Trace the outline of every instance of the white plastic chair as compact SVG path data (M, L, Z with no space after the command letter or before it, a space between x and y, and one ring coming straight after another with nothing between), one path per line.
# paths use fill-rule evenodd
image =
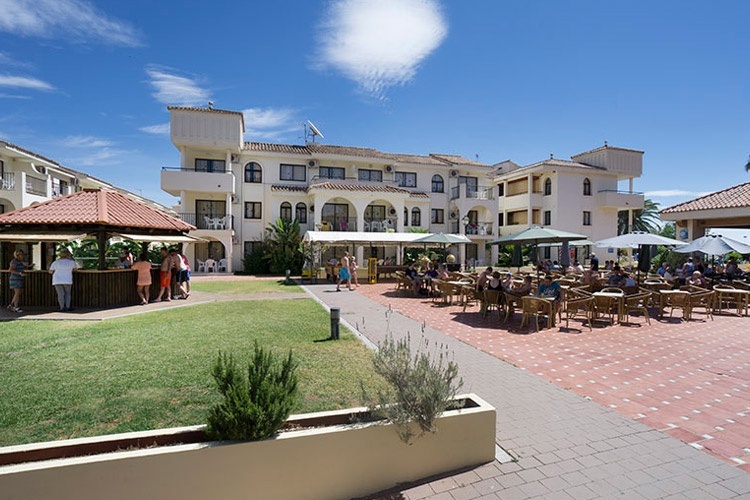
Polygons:
M225 223L225 219L224 217L220 217L214 219L215 228L218 230L224 230L226 227Z
M216 227L215 219L209 217L205 215L203 216L206 229L215 229Z
M215 272L216 270L216 261L212 259L207 259L205 262L206 272Z
M364 222L363 224L363 228L364 232L370 232L371 228L370 227L370 223L368 222Z
M372 221L371 223L371 227L373 232L381 232L384 230L380 221Z
M205 273L207 269L206 264L206 262L199 259L197 259L198 265L198 267L197 272L201 273L201 272Z
M228 269L228 263L226 258L223 258L219 260L218 265L218 272L226 272Z

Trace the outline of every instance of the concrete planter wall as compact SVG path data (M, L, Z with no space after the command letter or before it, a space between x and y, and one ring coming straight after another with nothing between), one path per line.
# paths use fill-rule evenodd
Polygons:
M331 499L363 496L426 477L493 461L495 449L495 409L474 394L459 397L466 400L465 408L445 412L437 422L437 432L421 437L408 446L400 440L391 425L380 422L342 424L362 408L293 416L288 422L301 425L320 425L329 420L331 425L282 432L276 438L264 441L235 443L205 442L190 443L200 431L200 426L0 448L0 463L8 463L11 454L40 454L46 449L70 450L81 445L92 446L99 442L130 438L148 439L166 434L185 437L183 444L84 456L33 461L0 466L0 500L38 499L167 498L194 499L218 498L309 499Z

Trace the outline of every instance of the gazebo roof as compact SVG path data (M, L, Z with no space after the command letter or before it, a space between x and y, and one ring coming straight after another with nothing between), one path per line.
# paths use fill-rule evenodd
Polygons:
M48 226L105 227L114 229L121 228L148 230L156 230L160 232L186 232L196 228L166 213L132 199L116 191L104 189L93 189L80 191L69 195L57 198L0 215L0 226L8 225L18 228L26 226Z

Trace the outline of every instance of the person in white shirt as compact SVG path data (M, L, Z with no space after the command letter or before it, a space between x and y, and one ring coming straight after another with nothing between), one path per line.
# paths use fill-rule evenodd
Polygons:
M71 303L72 295L73 271L77 269L77 265L73 259L71 252L67 248L63 248L60 252L60 257L50 265L49 271L52 275L52 283L57 293L60 311L72 311Z

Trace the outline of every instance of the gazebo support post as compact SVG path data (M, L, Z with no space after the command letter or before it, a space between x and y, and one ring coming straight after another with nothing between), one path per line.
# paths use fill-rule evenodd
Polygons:
M98 255L98 270L107 270L106 259L106 244L108 239L107 234L105 230L99 230L97 233Z
M141 253L144 254L148 255L149 242L141 242ZM139 256L135 256L136 259L138 259L141 257Z

